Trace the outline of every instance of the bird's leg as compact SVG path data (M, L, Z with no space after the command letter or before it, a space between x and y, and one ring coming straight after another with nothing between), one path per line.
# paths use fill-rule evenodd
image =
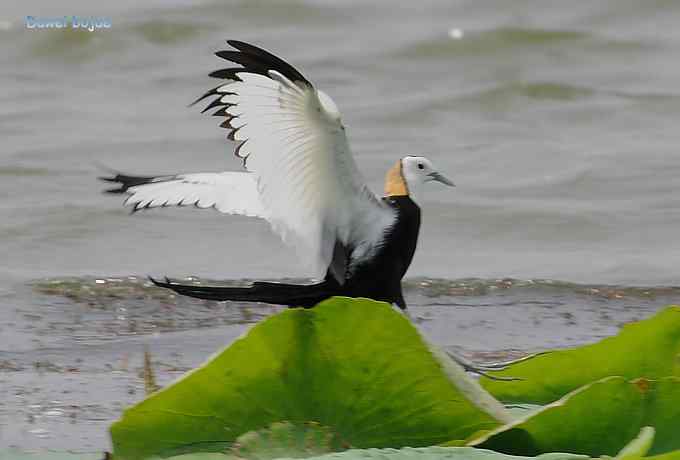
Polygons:
M526 361L545 354L550 353L550 351L543 351L530 354L517 359L486 364L482 366L487 370L504 370L508 367L515 364Z
M509 381L518 380L523 380L522 378L512 377L502 377L489 375L488 372L505 370L512 365L532 359L538 356L549 353L549 351L537 352L517 359L480 365L475 364L457 353L450 351L445 352L466 370L483 376L493 380Z
M403 308L397 305L393 304L393 308L400 313L406 317L409 321L410 322L415 325L416 323L415 319L413 317L410 313L410 312L407 308Z
M487 372L503 370L507 368L507 365L514 363L514 361L501 363L481 364L476 364L459 354L452 351L446 351L447 355L467 371L480 375L493 380L506 381L511 381L522 380L521 378L513 377L501 377L488 374Z
M462 367L465 371L477 374L493 380L508 381L522 380L521 378L511 377L501 377L488 374L488 372L504 370L511 364L527 360L542 353L530 355L516 360L504 362L485 364L476 364L459 354L452 351L445 351L446 354L454 361ZM397 307L399 312L402 313L416 328L417 322L411 314L409 310L406 306L402 307L397 304L393 304L394 307Z

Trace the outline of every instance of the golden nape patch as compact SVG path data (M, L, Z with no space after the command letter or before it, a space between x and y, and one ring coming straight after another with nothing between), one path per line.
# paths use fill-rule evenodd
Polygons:
M384 192L385 190L385 196L409 196L408 189L403 173L401 159L386 173Z

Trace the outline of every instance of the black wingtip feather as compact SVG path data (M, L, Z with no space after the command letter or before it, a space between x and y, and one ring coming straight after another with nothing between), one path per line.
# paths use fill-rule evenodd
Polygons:
M220 69L210 73L210 77L235 80L240 80L237 75L238 72L246 72L264 75L268 75L268 71L273 70L282 74L292 81L297 82L302 82L312 87L310 82L296 69L292 65L275 55L259 47L237 40L227 40L228 44L237 50L222 50L215 53L218 57L243 66L239 68Z
M274 70L284 75L292 81L300 81L312 87L310 82L296 69L292 65L275 55L263 49L251 44L236 40L226 40L229 45L247 55L257 60L258 63L267 67L267 70Z
M117 194L126 193L129 188L148 183L158 179L156 176L132 176L119 173L112 177L98 177L98 179L107 182L117 183L118 187L104 190L104 193Z
M227 139L231 140L232 141L236 141L237 139L235 138L236 134L238 131L242 126L241 127L234 129L227 134Z
M230 62L240 65L242 67L234 67L216 70L210 73L210 77L235 81L244 81L237 75L241 73L259 74L270 78L269 71L275 71L284 76L291 81L299 85L314 86L302 74L289 63L269 52L254 45L237 40L227 40L227 44L235 49L217 51L215 55ZM192 106L205 99L212 96L217 96L202 112L204 113L215 107L221 107L212 115L228 117L220 126L229 129L228 139L234 141L238 128L234 128L230 122L232 118L226 109L234 105L221 102L222 95L235 93L217 90L225 85L223 84L208 91L189 105ZM236 147L235 155L244 160L244 167L247 156L241 156L239 151L243 143Z
M225 104L221 102L221 98L216 98L200 112L203 113L204 113L216 107L222 106Z
M232 39L228 39L227 38L226 43L234 48L239 49L240 51L240 47L245 45L249 45L247 43L237 40Z
M246 68L242 68L231 68L219 69L214 71L209 74L209 77L220 79L224 79L238 81L243 81L236 75L240 72L247 72Z
M223 107L222 107L216 111L211 115L215 116L226 117L230 117L231 115L227 113L227 108L231 105L227 105Z
M243 147L247 142L247 140L245 141L243 141L237 145L237 146L234 153L236 157L243 159L244 162L244 164L247 159L248 155L243 155L241 154L241 150Z
M199 102L211 96L216 95L222 94L223 93L218 93L218 89L225 85L221 84L217 86L207 91L207 92L200 96L198 98L188 105L188 107L191 107L195 105Z

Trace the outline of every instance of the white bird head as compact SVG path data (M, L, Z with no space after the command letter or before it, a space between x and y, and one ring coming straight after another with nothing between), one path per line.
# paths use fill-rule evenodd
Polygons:
M408 196L412 199L417 202L420 196L423 185L428 182L437 181L449 186L454 186L454 183L439 172L427 158L420 156L406 156L397 162L395 166L388 171L385 183L385 192L386 196Z

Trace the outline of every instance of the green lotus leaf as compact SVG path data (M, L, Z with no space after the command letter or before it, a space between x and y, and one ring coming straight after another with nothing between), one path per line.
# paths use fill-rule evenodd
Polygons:
M609 377L583 387L527 416L490 432L470 442L471 446L517 455L533 456L549 452L566 452L591 456L626 454L622 447L628 444L631 452L642 452L646 447L652 455L680 449L680 378L668 377L658 380L637 379L632 381L622 377ZM650 443L649 435L643 431L637 445L628 443L637 437L643 427L653 427L656 433L650 446L646 446L645 442Z
M224 451L243 433L258 430L280 421L299 423L313 421L327 427L341 439L354 447L376 447L429 446L453 439L465 439L474 433L501 425L489 412L481 409L459 390L446 371L447 366L429 347L409 321L386 304L365 299L333 298L311 309L288 309L261 322L201 367L125 411L122 418L111 426L115 460L131 460L193 452Z
M647 460L680 460L680 450L677 450L670 452L653 456L645 457L643 457Z
M502 371L488 373L496 376L515 377L523 379L514 381L497 381L482 377L480 381L483 387L500 400L507 403L520 403L547 404L584 385L609 376L622 376L631 379L642 377L650 379L657 379L668 376L680 376L680 307L670 306L648 319L626 325L619 334L594 344L567 350L560 350L540 355L528 360L519 362Z
M232 446L229 452L234 460L238 459L259 460L272 460L285 457L292 458L306 458L349 449L349 445L341 439L329 428L313 422L308 422L301 424L296 424L289 422L277 422L264 429L246 433L238 437Z

